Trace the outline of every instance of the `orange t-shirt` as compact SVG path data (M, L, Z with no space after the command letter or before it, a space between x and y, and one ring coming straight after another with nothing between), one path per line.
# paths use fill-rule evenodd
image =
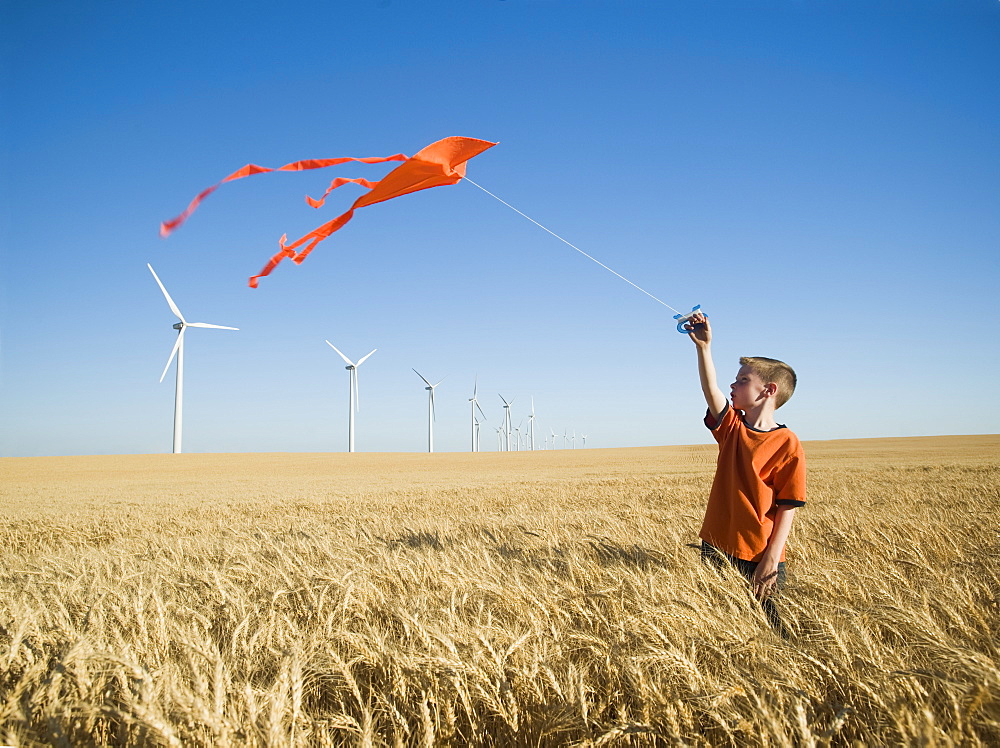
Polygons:
M806 476L804 452L798 439L785 425L764 433L746 425L740 412L727 405L716 424L710 413L704 419L720 446L717 468L700 534L704 541L736 558L756 562L760 560L770 538L778 505L801 506L805 503Z

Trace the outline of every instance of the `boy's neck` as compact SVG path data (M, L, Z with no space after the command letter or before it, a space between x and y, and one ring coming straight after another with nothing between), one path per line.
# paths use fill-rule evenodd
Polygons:
M779 427L774 417L774 409L771 405L771 402L768 400L748 410L744 411L744 421L746 425L754 429L762 431L769 431Z

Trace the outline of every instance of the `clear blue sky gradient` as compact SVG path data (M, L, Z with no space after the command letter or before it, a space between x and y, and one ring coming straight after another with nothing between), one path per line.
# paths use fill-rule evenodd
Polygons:
M728 386L740 355L773 355L797 368L801 388L778 416L805 439L997 432L1000 410L989 379L999 368L1000 192L1000 4L997 0L657 0L357 0L323 3L224 2L0 2L0 174L0 454L7 456L166 452L171 447L173 376L157 381L175 338L175 321L144 264L151 263L189 320L240 327L240 332L190 329L186 351L185 452L346 451L348 374L325 338L354 359L379 348L360 370L359 452L426 450L426 392L411 367L437 382L436 449L468 450L469 399L476 376L485 413L482 448L494 450L502 412L497 392L515 398L515 424L535 402L539 433L586 432L590 448L706 442L693 346L675 331L670 312L467 183L429 190L362 210L300 266L284 263L254 291L245 284L276 250L281 233L297 237L345 210L362 190L344 186L318 211L304 204L338 175L377 179L393 165L351 165L308 173L262 175L223 186L168 240L158 237L159 222L177 215L198 191L248 162L274 167L297 159L410 153L443 136L462 135L501 142L468 165L471 178L676 308L702 304L714 323L721 384Z

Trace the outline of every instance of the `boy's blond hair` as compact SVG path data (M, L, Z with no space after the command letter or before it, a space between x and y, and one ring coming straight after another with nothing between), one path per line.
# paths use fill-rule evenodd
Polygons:
M793 393L797 382L796 374L790 366L779 360L763 357L741 357L739 361L742 366L746 366L766 383L775 383L778 387L775 409L779 408L786 403Z

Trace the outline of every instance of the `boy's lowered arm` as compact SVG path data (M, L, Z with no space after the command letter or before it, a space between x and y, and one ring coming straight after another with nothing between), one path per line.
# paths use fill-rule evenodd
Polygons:
M712 331L707 318L701 314L695 314L684 327L696 347L698 357L699 377L708 408L713 418L717 419L724 410L727 402L725 396L717 383L717 376L711 352L711 346Z
M775 517L772 532L762 558L755 570L752 580L755 595L759 598L769 595L776 584L778 571L778 564L787 541L795 514L796 507L784 506L779 505Z

